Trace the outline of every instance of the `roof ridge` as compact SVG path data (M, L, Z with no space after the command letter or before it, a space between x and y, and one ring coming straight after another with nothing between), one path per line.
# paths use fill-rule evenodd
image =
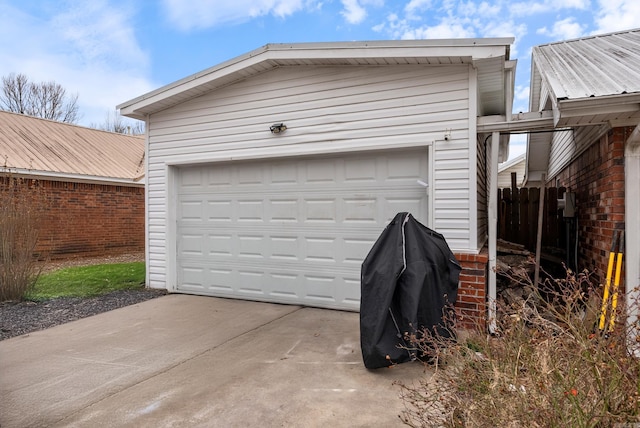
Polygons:
M575 42L582 41L590 39L600 38L629 33L640 33L640 28L635 28L633 29L621 30L613 32L600 34L593 34L576 38L551 42L535 46L533 47L535 48L556 45Z

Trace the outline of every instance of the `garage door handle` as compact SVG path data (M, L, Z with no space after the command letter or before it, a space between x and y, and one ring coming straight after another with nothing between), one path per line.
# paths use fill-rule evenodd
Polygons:
M426 194L429 195L429 184L426 182L421 180L417 180L417 184L423 187L424 187L425 191Z

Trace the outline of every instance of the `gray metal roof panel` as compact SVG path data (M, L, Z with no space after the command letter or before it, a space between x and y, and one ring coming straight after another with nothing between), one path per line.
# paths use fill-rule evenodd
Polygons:
M626 31L551 43L533 48L533 60L543 78L550 86L556 99L565 100L635 93L640 93L640 29Z

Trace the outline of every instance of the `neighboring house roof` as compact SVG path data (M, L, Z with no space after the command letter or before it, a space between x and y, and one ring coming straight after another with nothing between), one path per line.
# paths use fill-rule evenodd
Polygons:
M88 181L128 183L138 183L144 175L144 137L103 131L4 111L0 111L0 171L9 171L19 174L36 175L59 180L63 179Z
M553 129L572 128L579 129L586 126L597 126L604 130L611 126L632 126L640 123L640 29L624 31L552 43L534 47L532 53L532 65L530 111L535 112L553 111ZM553 134L533 134L529 137L527 163L527 183L539 182L542 173L548 173ZM592 134L598 133L594 127Z
M523 153L498 165L498 188L502 188L511 187L511 173L516 172L516 184L519 188L524 181L525 163L525 153Z
M505 81L505 60L509 60L509 53L513 38L495 38L491 39L468 39L354 42L283 44L270 44L165 86L117 106L122 115L144 120L147 116L213 90L276 68L290 66L361 66L469 64L476 68L478 79L478 116L504 114L506 92L513 83Z

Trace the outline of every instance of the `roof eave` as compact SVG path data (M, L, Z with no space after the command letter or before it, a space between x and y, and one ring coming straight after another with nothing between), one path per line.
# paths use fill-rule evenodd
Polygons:
M560 99L556 100L557 108L557 112L554 116L555 126L565 126L570 124L572 118L587 116L592 116L618 114L640 112L640 93L634 93L632 94L621 94L593 97L588 97L577 99Z
M138 97L120 104L116 107L122 115L142 120L148 115L193 96L197 96L198 89L219 79L232 78L235 73L239 79L244 77L243 71L259 65L260 72L278 67L277 61L292 60L312 60L321 65L325 61L328 65L333 61L342 59L393 58L462 57L466 57L470 62L486 58L503 57L508 60L510 44L514 42L514 38L492 38L490 39L457 39L435 40L391 41L332 43L270 44L197 73Z
M0 167L0 173L7 173L17 177L27 177L55 181L77 182L95 184L115 185L133 187L145 187L143 179L144 175L132 178L108 177L98 176L83 174L78 174L49 171L32 170L22 168L4 167Z

